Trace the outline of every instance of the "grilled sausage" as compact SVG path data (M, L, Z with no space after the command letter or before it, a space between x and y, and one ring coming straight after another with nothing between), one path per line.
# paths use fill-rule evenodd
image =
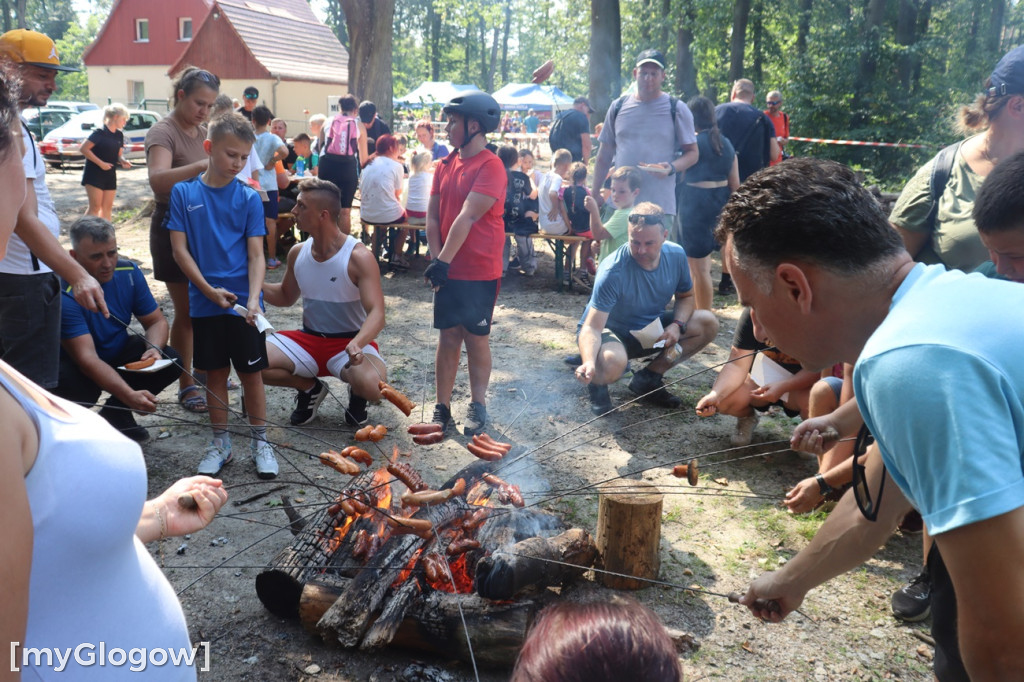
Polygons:
M378 387L382 396L403 412L406 416L410 416L412 410L416 405L410 399L393 387L383 381L379 381Z
M439 443L445 439L445 435L443 431L434 431L419 435L413 435L413 442L419 445L427 445Z
M425 491L428 487L420 476L408 463L402 462L388 464L386 468L390 474L402 482L409 489L415 492Z
M503 454L507 454L511 450L512 446L510 443L505 443L496 441L492 437L485 433L483 434L477 434L473 436L473 441L492 449L502 450Z
M448 546L446 551L449 556L456 556L481 547L481 543L477 540L473 539L465 538L453 542Z
M387 426L380 424L382 425L376 425L370 432L369 436L369 440L373 442L378 442L382 440L386 436L387 432Z
M342 454L356 461L369 466L373 464L373 458L368 451L355 447L346 454L343 450Z
M151 356L137 361L124 364L125 369L132 370L140 370L152 366L157 359Z
M436 423L420 423L412 425L407 428L407 433L414 435L422 435L442 431L441 425Z
M345 475L357 475L360 471L359 466L354 462L343 457L338 453L333 451L319 453L319 460L324 464Z
M357 430L354 435L355 440L361 442L366 442L370 440L370 434L375 427L368 425Z
M498 461L504 456L501 452L494 450L487 449L473 442L468 442L466 446L469 452L480 459L487 461Z

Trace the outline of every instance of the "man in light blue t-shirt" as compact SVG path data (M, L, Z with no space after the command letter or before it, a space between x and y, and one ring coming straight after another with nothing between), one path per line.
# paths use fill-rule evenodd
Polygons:
M743 304L750 306L757 336L798 359L805 369L817 370L839 362L854 363L855 403L865 422L855 452L853 485L808 546L782 568L755 580L741 601L763 619L777 622L800 605L807 591L869 559L912 505L920 512L935 542L927 561L932 581L932 633L936 643L935 677L942 682L976 679L1019 679L1024 666L1024 618L1019 607L1024 601L1024 370L1019 349L1024 327L1024 286L914 263L876 202L845 165L801 157L767 169L745 182L723 210L717 232ZM841 411L805 421L793 431L793 449L815 452L832 447L838 438L857 434L857 410ZM755 599L774 601L769 609ZM877 442L867 446L868 432Z
M588 386L593 412L599 416L612 409L608 387L623 375L630 359L657 355L647 367L635 373L628 388L646 402L669 408L678 408L682 401L664 387L663 376L668 369L688 358L707 345L717 333L718 321L710 311L695 310L692 286L685 250L668 241L664 215L659 207L647 201L635 206L629 216L628 242L601 261L590 301L580 321L578 342L582 363L576 370L577 379ZM658 319L665 330L657 338L665 343L654 348L644 346L631 332L640 330ZM665 309L674 296L673 309Z

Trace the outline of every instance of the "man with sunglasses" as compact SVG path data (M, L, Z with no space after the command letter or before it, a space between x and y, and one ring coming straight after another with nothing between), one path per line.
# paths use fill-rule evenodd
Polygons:
M763 112L773 123L776 141L780 152L779 156L771 160L770 165L775 165L785 158L789 158L785 151L786 145L790 136L790 123L788 114L782 111L782 95L777 89L768 93L766 100L767 109Z
M242 106L235 111L242 115L248 120L252 121L252 113L258 104L259 96L259 92L257 88L253 86L249 86L244 89Z
M1024 309L1024 287L913 262L876 202L845 165L799 157L764 171L744 184L725 207L716 235L732 268L741 303L751 307L756 334L800 360L805 369L820 369L838 361L855 362L855 395L866 426L857 438L853 485L808 546L779 570L755 579L741 603L773 599L779 610L751 608L761 618L777 622L800 605L807 591L871 558L911 506L919 510L936 542L928 558L933 581L932 612L936 677L941 681L1019 679L1024 666L1024 499L1024 365L1020 362L1019 339L1024 337L1024 318L1007 312ZM826 448L851 430L843 421L827 417L807 421L794 431L794 448ZM868 431L878 440L869 447Z
M680 408L682 401L664 387L663 375L668 369L687 359L711 342L718 330L717 318L708 310L695 310L692 284L685 252L679 245L666 241L668 231L664 213L653 203L643 202L636 205L628 218L628 242L601 261L590 301L583 314L578 330L578 342L582 363L575 371L577 379L588 387L592 412L599 416L613 409L607 387L623 375L630 359L655 356L647 367L634 373L628 389L646 402L671 409ZM631 332L643 329L659 318L664 331L657 339L665 343L655 348L645 347ZM666 304L675 297L673 309L666 311Z

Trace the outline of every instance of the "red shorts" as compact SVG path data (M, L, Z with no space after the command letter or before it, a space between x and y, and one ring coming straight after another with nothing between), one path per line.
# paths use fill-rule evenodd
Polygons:
M352 338L327 338L297 330L279 331L267 337L267 343L276 346L290 358L294 365L293 374L309 378L328 376L338 377L349 359L346 349ZM365 354L380 357L378 344L374 341L363 348Z

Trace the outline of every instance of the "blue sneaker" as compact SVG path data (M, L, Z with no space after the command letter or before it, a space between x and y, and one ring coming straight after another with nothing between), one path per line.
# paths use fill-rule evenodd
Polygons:
M231 446L229 442L226 447L220 438L214 438L205 453L197 469L197 473L201 475L216 476L224 466L230 462L232 457Z

